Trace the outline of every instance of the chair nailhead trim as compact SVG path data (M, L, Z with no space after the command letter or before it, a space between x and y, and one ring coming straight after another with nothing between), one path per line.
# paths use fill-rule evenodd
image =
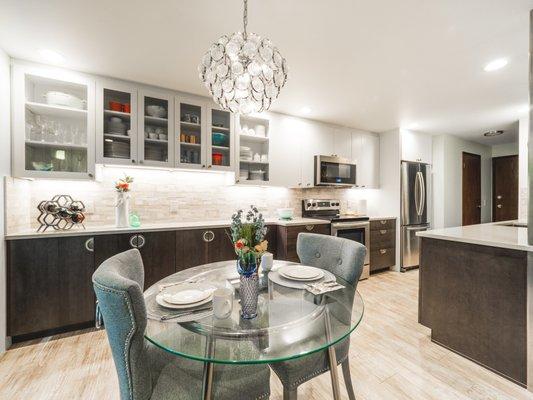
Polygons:
M297 388L302 384L307 381L329 370L329 366L326 367L320 370L301 378L295 382L294 381L291 385L287 385L291 391L296 388ZM337 361L337 365L341 364L346 360L347 356L346 356L341 360ZM285 386L285 382L282 381L283 385L284 386Z
M93 280L93 284L101 290L106 292L118 294L122 296L125 300L128 307L130 319L132 323L132 327L128 333L125 344L123 353L125 362L128 379L128 388L131 400L133 400L133 386L130 368L129 361L127 355L129 348L130 342L133 335L136 330L136 325L135 321L133 317L133 313L132 306L130 300L125 291L121 291L103 286Z

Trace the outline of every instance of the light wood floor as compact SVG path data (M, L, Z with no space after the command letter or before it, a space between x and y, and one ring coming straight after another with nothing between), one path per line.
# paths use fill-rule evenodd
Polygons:
M391 272L380 274L360 283L359 289L366 303L365 315L362 323L352 336L350 362L356 395L359 400L408 399L476 399L533 399L533 394L487 370L431 342L428 330L417 323L418 271L403 274ZM80 334L63 335L14 346L0 358L0 399L119 399L116 374L104 331L88 331ZM329 374L325 374L299 387L299 398L307 400L332 399ZM282 399L281 385L274 375L271 382L272 392L271 399ZM343 399L347 397L341 380Z

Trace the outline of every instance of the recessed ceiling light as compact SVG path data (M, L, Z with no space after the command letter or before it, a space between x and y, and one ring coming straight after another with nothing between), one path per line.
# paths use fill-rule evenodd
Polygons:
M306 106L301 108L301 113L305 114L309 114L311 111L312 110L308 107Z
M501 135L505 132L502 130L492 130L485 132L483 135L486 137L492 137Z
M485 65L484 69L486 72L490 72L498 70L504 67L508 64L508 60L504 58L500 58L492 61Z
M59 53L49 49L40 49L38 54L42 57L45 62L52 64L62 64L65 62L65 58Z

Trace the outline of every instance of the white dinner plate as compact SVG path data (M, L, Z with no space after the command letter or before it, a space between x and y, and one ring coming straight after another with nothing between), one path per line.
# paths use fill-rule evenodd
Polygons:
M170 289L163 292L163 299L168 303L182 305L196 303L206 299L210 294L210 292L206 290L205 291L197 289L187 289L174 291L172 294L172 288L168 288Z
M288 279L299 281L311 281L321 279L324 275L324 271L318 268L305 266L299 266L290 265L281 267L277 270L280 275Z
M190 308L205 304L212 300L212 296L215 289L213 286L209 285L196 283L190 284L184 283L186 284L180 284L164 288L156 297L156 302L160 305L167 308L178 309Z

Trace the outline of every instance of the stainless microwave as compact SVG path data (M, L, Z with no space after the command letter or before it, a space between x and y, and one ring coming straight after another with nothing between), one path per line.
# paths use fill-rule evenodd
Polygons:
M336 156L325 156L321 155L319 156L315 156L315 185L320 186L356 186L356 164L351 160Z

